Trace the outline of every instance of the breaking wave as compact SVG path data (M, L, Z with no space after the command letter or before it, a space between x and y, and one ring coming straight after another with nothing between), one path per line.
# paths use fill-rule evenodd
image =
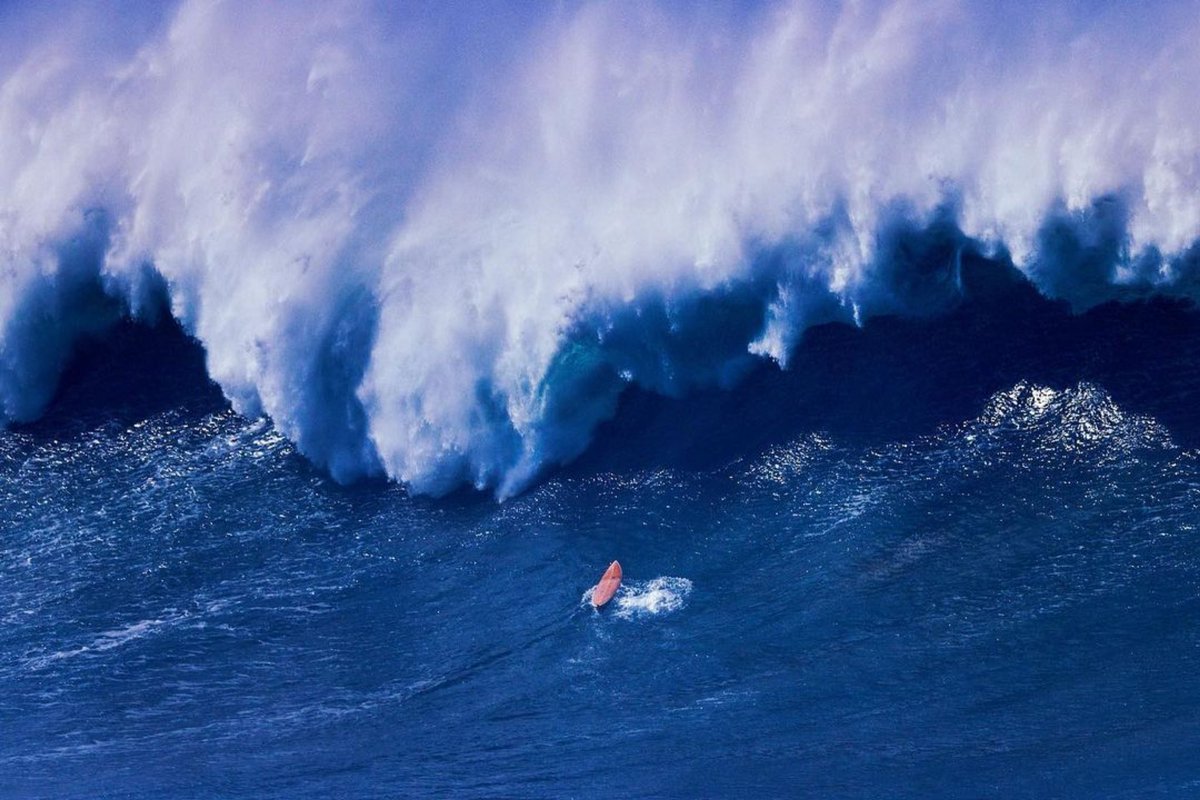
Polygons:
M268 414L280 432L341 481L382 473L420 492L443 493L465 482L511 496L550 465L577 457L629 384L670 396L733 383L764 358L784 365L806 328L829 322L861 323L874 315L936 315L971 293L973 274L1014 268L1043 293L1077 307L1156 293L1195 297L1200 270L1199 22L1187 6L1060 5L993 10L954 1L825 4L797 0L747 9L615 3L497 11L333 3L305 7L188 1L170 9L4 8L0 21L0 420L28 421L43 411L76 344L129 317L150 322L167 312L204 346L209 374L241 414Z

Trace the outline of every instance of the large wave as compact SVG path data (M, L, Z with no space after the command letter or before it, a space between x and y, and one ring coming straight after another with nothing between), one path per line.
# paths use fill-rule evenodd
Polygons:
M625 3L516 7L185 2L173 8L5 7L0 20L0 413L11 422L37 417L79 337L103 331L125 315L147 320L167 311L204 345L209 373L240 413L265 415L306 454L342 480L383 472L421 492L442 493L466 481L504 496L520 490L546 466L576 457L628 384L671 395L732 382L762 358L784 364L806 328L829 321L861 322L874 314L935 314L963 296L963 263L984 260L1014 266L1045 294L1077 306L1152 292L1195 295L1200 235L1200 20L1187 5L1028 4L995 9L957 2L828 3L797 0L755 7Z

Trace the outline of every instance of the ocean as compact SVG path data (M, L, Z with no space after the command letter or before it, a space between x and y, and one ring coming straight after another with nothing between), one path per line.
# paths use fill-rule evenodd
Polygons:
M797 1L744 6L574 4L483 13L473 6L181 4L161 8L11 5L0 17L0 317L0 798L267 798L528 797L1101 798L1200 797L1200 415L1200 204L1195 10L1163 3L1132 19L1121 4L1015 5L1016 15L939 2L829 4ZM613 602L593 609L589 591L613 559L626 576Z

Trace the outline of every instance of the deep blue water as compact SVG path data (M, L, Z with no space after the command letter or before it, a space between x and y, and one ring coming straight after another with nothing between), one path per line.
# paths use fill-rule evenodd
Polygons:
M859 329L833 325L809 331L788 372L762 368L733 390L673 400L631 392L585 456L504 504L467 490L443 499L412 498L390 482L338 485L299 456L267 421L239 418L204 377L203 353L175 328L124 326L78 355L46 416L0 435L0 797L196 797L1200 797L1200 519L1199 314L1168 303L1105 306L1078 317L1019 288L933 321L878 319ZM594 613L583 596L611 559L622 560L627 582L615 606Z

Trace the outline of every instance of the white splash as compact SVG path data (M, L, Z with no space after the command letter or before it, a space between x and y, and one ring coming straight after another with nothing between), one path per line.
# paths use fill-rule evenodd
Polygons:
M616 616L623 619L633 619L646 616L656 616L673 612L683 608L693 588L692 582L686 578L665 576L642 582L628 582L623 585L614 599L616 606Z
M483 14L474 4L423 9L349 3L259 4L201 1L122 15L87 6L60 12L9 6L0 20L0 419L27 420L41 412L78 337L102 331L123 313L151 318L163 304L205 347L209 372L241 413L268 413L280 431L341 480L381 471L420 492L444 492L465 481L509 496L547 465L577 456L627 383L669 393L729 382L755 357L783 361L807 326L835 319L857 324L874 313L935 311L944 300L945 273L964 248L1007 257L1044 291L1085 306L1130 285L1175 292L1194 287L1200 226L1199 18L1186 3L988 7L949 0L831 3L784 0L745 12L693 4L571 4ZM895 243L910 234L948 246L952 255L923 256Z

